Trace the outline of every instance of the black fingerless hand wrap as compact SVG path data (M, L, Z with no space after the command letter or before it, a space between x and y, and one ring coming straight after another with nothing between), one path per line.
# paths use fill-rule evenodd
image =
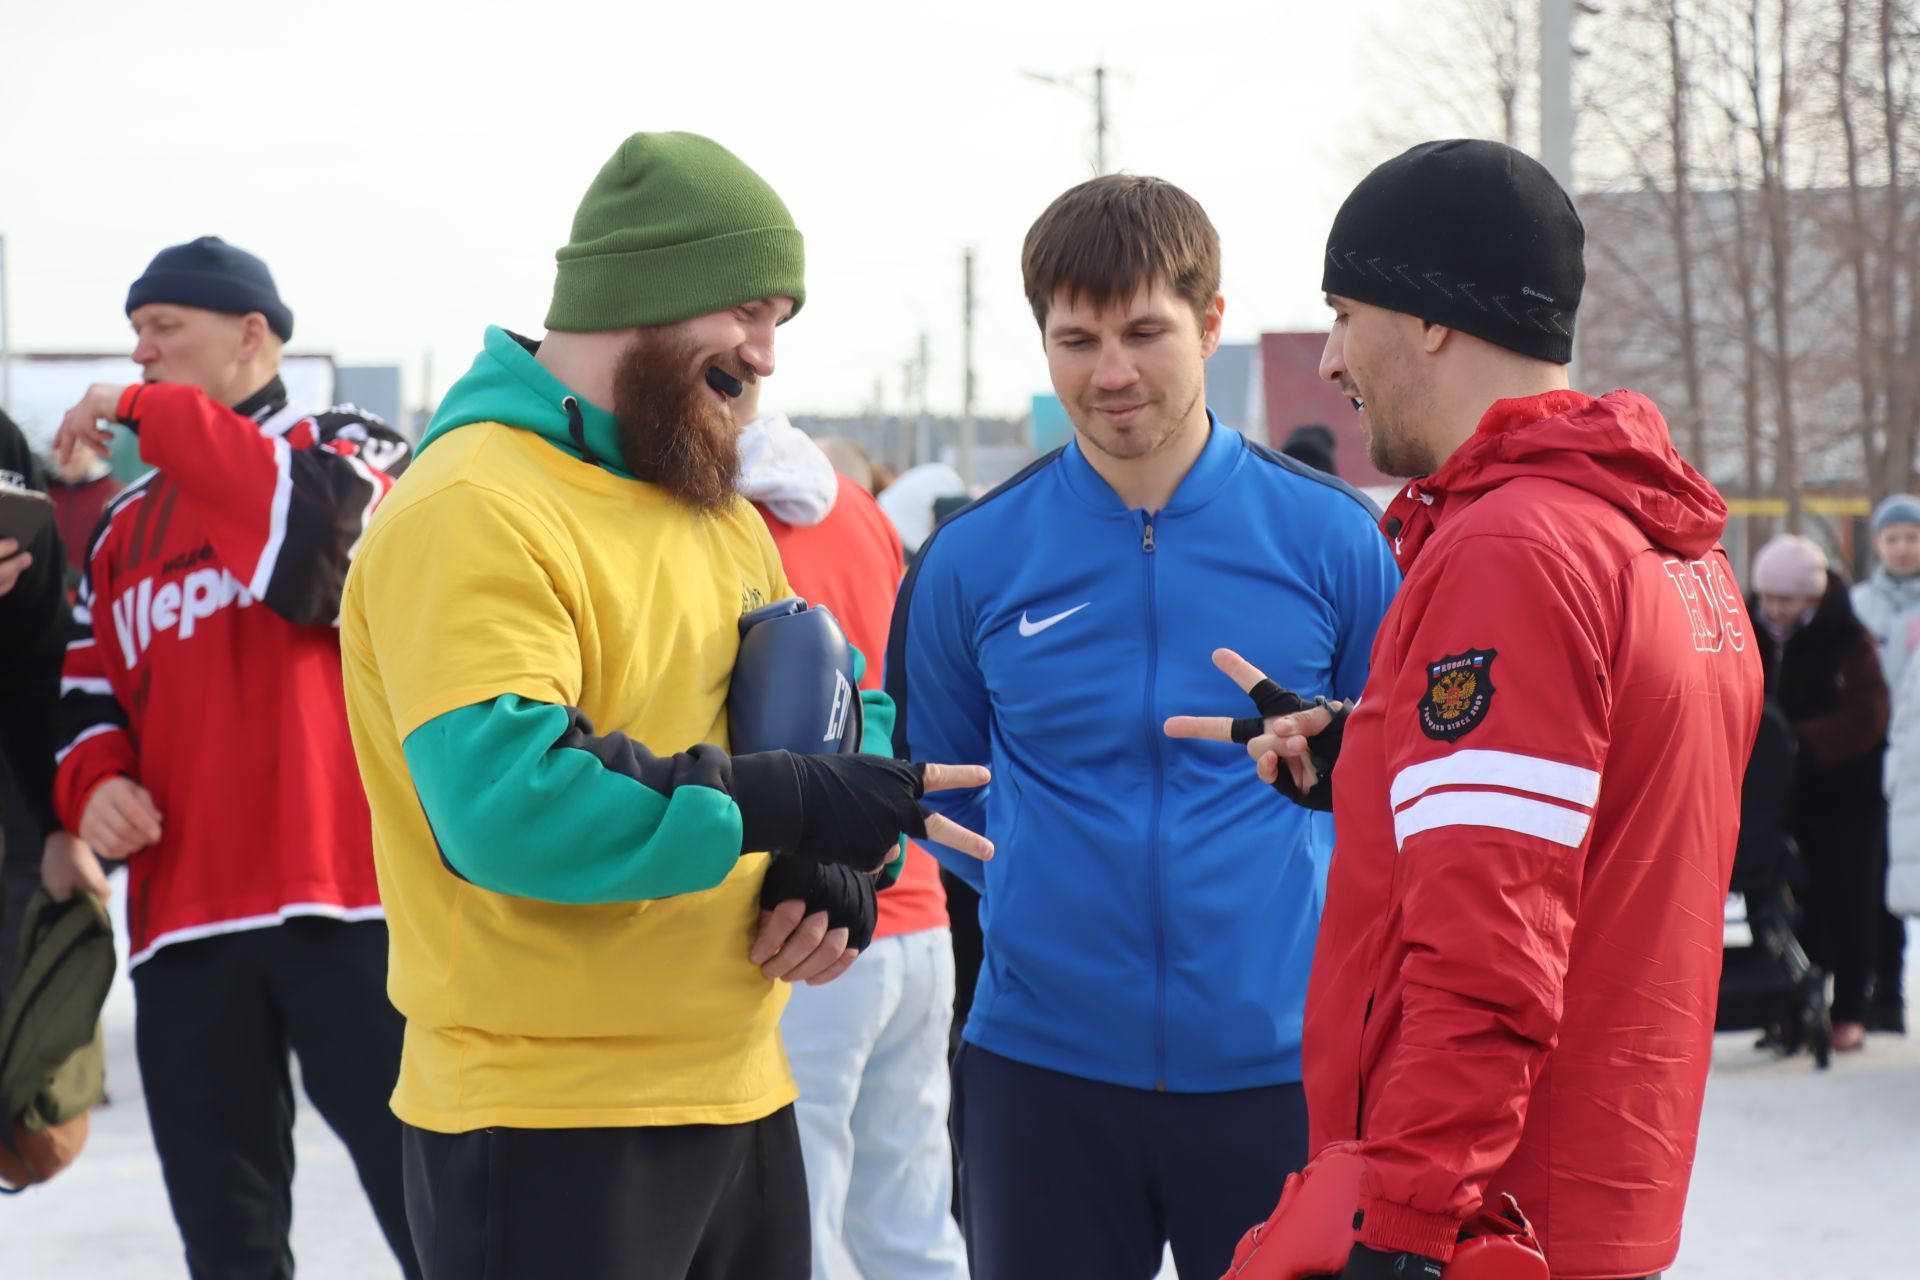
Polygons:
M919 838L926 836L926 816L918 801L923 794L925 765L870 755L801 755L777 750L732 757L732 792L743 818L743 852L764 850L814 862L846 865L861 871L878 870L895 852L901 834Z
M1341 1280L1440 1280L1444 1269L1439 1261L1418 1254L1381 1252L1356 1244L1351 1253L1346 1267L1340 1274Z
M847 928L849 948L864 951L870 946L877 921L876 881L874 877L849 867L785 855L774 857L769 864L760 899L762 909L771 910L785 900L802 900L808 914L825 911L829 928Z
M1318 735L1308 738L1309 750L1308 759L1320 777L1317 783L1309 792L1302 792L1295 783L1285 761L1281 762L1274 786L1283 795L1304 807L1330 813L1333 807L1333 773L1343 742L1344 728L1351 709L1351 703L1335 709L1324 696L1309 702L1267 677L1248 692L1260 715L1233 720L1232 739L1242 745L1265 733L1265 720L1272 717L1292 715L1317 707L1327 708L1333 719Z

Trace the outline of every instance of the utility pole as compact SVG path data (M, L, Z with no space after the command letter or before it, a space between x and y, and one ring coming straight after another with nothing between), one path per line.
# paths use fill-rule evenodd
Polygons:
M909 422L915 403L915 383L916 365L914 359L910 358L902 362L902 396L899 418L902 452L908 469L924 460L920 455L921 444L916 424Z
M1108 127L1105 85L1106 70L1104 65L1096 65L1093 71L1094 85L1096 165L1096 177L1108 173L1107 154L1107 139Z
M969 490L975 481L975 451L977 431L975 417L975 374L973 347L975 317L974 250L969 246L963 253L963 340L962 348L963 376L962 412L959 428L958 451L959 471Z
M1095 177L1108 173L1108 135L1109 131L1106 89L1108 70L1102 63L1092 68L1090 72L1092 85L1090 91L1081 81L1081 77L1090 73L1077 72L1064 76L1028 71L1021 73L1029 78L1066 89L1090 100L1094 108Z
M1540 118L1542 163L1569 194L1573 191L1573 59L1572 26L1574 0L1540 0L1540 52L1539 69L1541 92Z
M1573 71L1574 53L1572 25L1576 0L1540 0L1540 160L1572 200L1575 195L1573 148L1574 121L1573 100ZM1575 362L1568 365L1569 383L1577 387L1577 348Z
M929 360L929 336L924 330L919 335L914 368L915 405L916 419L915 433L917 454L922 461L933 461L934 450L927 400Z

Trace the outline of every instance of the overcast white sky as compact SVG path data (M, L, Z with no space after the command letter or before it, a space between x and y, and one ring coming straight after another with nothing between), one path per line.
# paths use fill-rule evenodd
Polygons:
M1091 108L1083 99L1019 75L1111 65L1112 165L1177 181L1204 203L1223 236L1228 338L1323 324L1318 259L1332 212L1365 168L1368 130L1394 86L1372 46L1385 30L1417 44L1426 39L1415 0L1218 0L1205 4L986 0L938 9L902 3L587 4L580 0L276 3L271 0L3 0L0 4L0 230L7 242L13 348L23 351L125 350L124 292L158 248L212 232L265 257L297 319L295 349L406 366L410 402L430 350L436 393L466 369L487 322L539 333L559 247L587 181L630 131L685 128L714 136L755 166L784 195L807 239L807 310L781 334L768 404L794 411L853 411L871 401L878 377L889 407L901 402L901 369L922 329L931 335L930 401L937 412L960 403L960 260L965 245L979 252L976 360L981 411L1016 415L1048 381L1020 288L1017 251L1028 225L1057 193L1091 173Z

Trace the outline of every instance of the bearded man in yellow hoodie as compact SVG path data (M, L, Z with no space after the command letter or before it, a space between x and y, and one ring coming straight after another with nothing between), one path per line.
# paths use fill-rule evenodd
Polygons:
M341 621L350 720L373 814L376 861L392 939L390 994L408 1022L394 1109L404 1123L408 1221L429 1278L570 1276L777 1280L808 1275L808 1214L791 1076L776 1029L791 981L831 981L871 938L876 887L903 834L923 834L986 855L986 842L919 810L922 790L984 783L985 770L892 761L890 702L866 695L863 755L729 754L727 704L742 615L792 594L762 520L733 491L739 461L728 403L749 381L772 374L775 329L804 303L801 237L779 195L724 147L692 134L634 134L602 168L578 209L540 343L490 327L482 353L440 406L411 469L373 519L346 588Z

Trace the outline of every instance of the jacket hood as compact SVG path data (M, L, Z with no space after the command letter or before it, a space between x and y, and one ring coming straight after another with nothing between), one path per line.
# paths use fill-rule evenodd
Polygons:
M1653 544L1695 560L1716 546L1727 523L1728 507L1713 486L1675 451L1666 422L1651 401L1636 392L1617 390L1597 398L1569 390L1495 402L1472 435L1433 475L1410 482L1393 501L1383 524L1402 543L1402 567L1409 563L1421 537L1438 516L1426 514L1524 477L1547 477L1597 495L1626 514Z
M831 513L839 495L839 477L830 460L809 435L792 425L784 415L763 415L739 429L740 473L737 489L749 501L762 504L776 517L792 527L818 526Z
M614 415L573 392L534 358L539 344L495 326L487 327L481 352L468 371L449 389L423 435L418 452L423 452L448 432L478 422L496 422L542 436L562 450L623 478L634 479L621 463L618 426Z

